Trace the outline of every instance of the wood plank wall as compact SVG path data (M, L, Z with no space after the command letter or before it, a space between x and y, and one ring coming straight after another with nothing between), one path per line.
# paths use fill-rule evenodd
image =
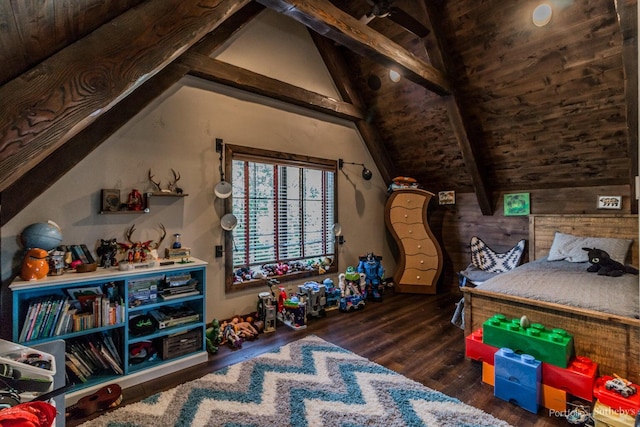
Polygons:
M493 194L496 205L492 216L484 216L480 211L475 195L471 193L456 194L456 204L444 206L435 205L431 207L431 214L429 221L432 230L442 246L444 259L442 276L438 285L438 293L457 289L458 283L457 272L465 268L470 262L469 241L474 235L480 237L493 249L499 252L509 249L518 241L523 238L528 240L529 228L528 216L504 216L503 203L503 194L517 193L517 191ZM607 186L535 190L530 191L531 214L586 214L631 213L631 201L628 195L630 191L628 184L627 185ZM598 195L623 195L623 205L621 210L597 210L597 199ZM528 261L527 247L523 261Z

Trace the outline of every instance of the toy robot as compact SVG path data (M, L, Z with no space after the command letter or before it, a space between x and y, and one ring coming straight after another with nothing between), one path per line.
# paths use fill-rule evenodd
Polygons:
M341 295L340 288L335 286L333 280L328 278L323 281L323 285L325 286L326 302L325 310L331 310L339 308L339 303Z
M326 301L326 292L325 285L310 281L298 286L299 291L298 292L302 301L306 303L306 310L307 316L318 317L323 317L327 314L325 313Z
M373 299L373 301L380 302L382 301L382 297L384 269L380 262L382 258L381 256L375 256L373 253L369 253L365 256L361 256L359 264L357 268L358 272L365 275L365 283L363 289L363 295L365 299Z
M339 286L341 293L339 310L344 312L353 311L361 309L365 307L365 301L362 295L362 287L364 284L365 278L365 274L357 272L354 267L349 266L345 273L341 273L339 276Z

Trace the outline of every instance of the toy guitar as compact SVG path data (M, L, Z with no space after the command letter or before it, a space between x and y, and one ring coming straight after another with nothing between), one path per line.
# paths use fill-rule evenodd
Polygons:
M100 389L96 392L80 399L77 404L68 409L81 417L86 417L94 413L118 406L122 401L122 392L121 387L117 384L110 384Z

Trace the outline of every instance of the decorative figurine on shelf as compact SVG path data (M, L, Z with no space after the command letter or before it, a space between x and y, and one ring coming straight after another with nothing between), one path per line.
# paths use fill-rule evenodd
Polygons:
M341 293L339 310L344 312L353 311L361 309L365 307L365 301L362 295L362 289L361 285L364 285L364 273L360 274L356 271L354 267L348 266L345 273L339 274L339 286Z
M129 210L137 211L141 211L144 207L143 198L142 194L136 189L134 189L128 194L128 199L127 206Z
M183 194L183 189L179 187L177 187L177 182L181 177L179 173L177 173L174 169L170 169L173 175L173 181L169 183L169 187L168 187L170 192L178 194Z
M166 236L166 230L162 223L159 228L162 230L162 234L158 242L154 243L150 240L143 242L134 242L130 239L135 229L135 223L126 231L126 238L129 243L123 243L117 242L123 252L126 252L125 259L127 264L142 263L147 263L151 266L155 265L155 261L158 257L157 250ZM126 264L123 268L124 263L120 263L121 269L127 269ZM151 261L147 259L151 257Z
M43 249L33 248L27 251L22 265L20 277L24 280L37 280L46 277L49 271L48 256L48 252Z
M101 239L100 246L96 250L97 254L101 257L100 266L104 268L109 268L113 266L117 266L118 264L116 257L118 246L117 242L115 238L109 240Z
M365 273L365 281L363 293L365 299L372 299L376 302L381 302L382 300L383 283L384 269L381 263L382 256L377 256L370 252L365 256L361 256L359 264L357 269L359 273Z
M154 175L151 174L151 169L149 169L148 174L148 178L158 192L164 193L183 194L183 189L177 186L177 181L181 179L180 173L175 171L174 169L170 169L173 175L173 180L169 182L167 189L161 189L161 181L157 181L157 182L153 180Z

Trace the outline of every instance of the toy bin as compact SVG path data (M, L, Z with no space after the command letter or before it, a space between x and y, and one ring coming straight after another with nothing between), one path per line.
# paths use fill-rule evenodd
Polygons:
M56 372L56 367L55 358L50 354L14 343L13 342L0 339L0 387L5 388L13 388L20 394L23 401L30 400L41 394L52 390L53 382L53 376Z

